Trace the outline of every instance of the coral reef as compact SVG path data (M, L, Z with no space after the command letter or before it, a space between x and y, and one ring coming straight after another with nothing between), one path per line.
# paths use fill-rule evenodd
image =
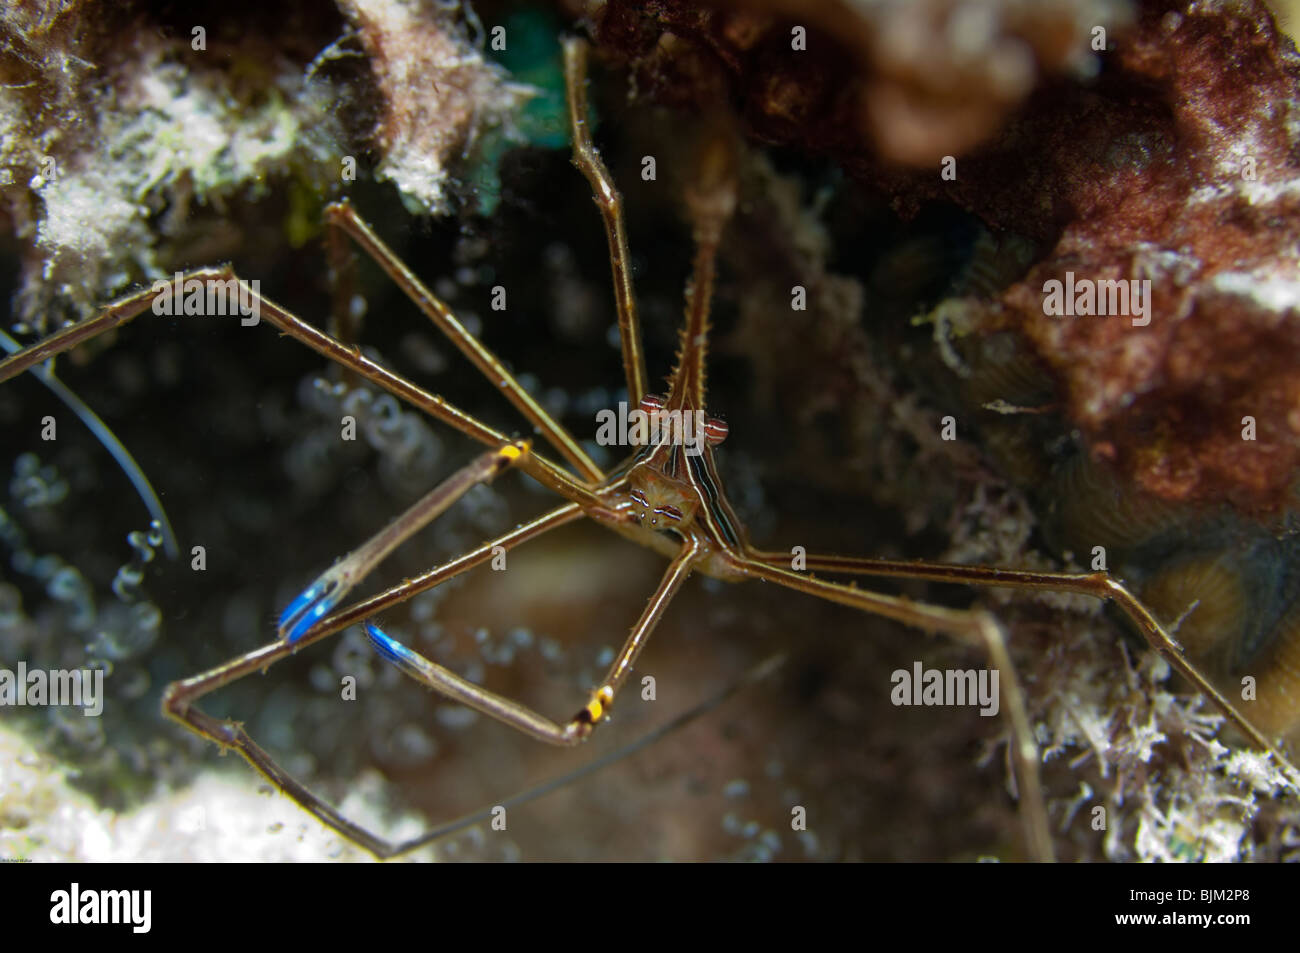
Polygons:
M212 18L195 10L193 24L154 20L146 8L129 5L107 12L94 3L48 1L17 6L0 21L0 202L14 235L25 241L24 279L17 310L24 321L41 332L85 316L135 282L167 276L173 262L229 257L248 241L248 227L236 231L221 210L234 201L258 201L274 179L287 191L290 238L297 244L316 234L323 200L356 178L358 157L374 154L373 174L380 181L393 181L415 211L446 212L449 169L459 169L484 135L517 136L508 124L534 90L508 80L503 70L484 57L459 6L419 0L343 3L333 18L303 6L289 8L287 24L270 24L271 11L240 11L248 19ZM364 54L366 73L347 72L350 62Z
M346 842L263 785L248 773L210 770L183 789L164 793L132 810L120 813L99 807L88 797L67 784L65 769L5 727L0 727L0 855L40 862L134 863L163 861L204 862L257 861L268 862L374 862L367 853ZM371 824L386 818L378 775L364 776L344 802L347 811ZM409 815L394 826L409 836L422 830L422 820Z
M695 105L729 92L757 137L776 142L795 141L814 151L869 150L884 160L930 166L943 155L964 153L996 134L1039 84L1061 76L1090 76L1098 68L1089 48L1094 29L1113 30L1130 22L1131 5L1115 0L926 0L906 2L853 3L840 0L756 0L712 9L680 0L643 3L616 1L577 5L593 21L600 44L630 61L639 90L658 99ZM790 56L794 43L814 53L807 57Z
M311 47L280 43L270 31L195 28L179 36L129 6L106 12L98 4L50 1L9 7L0 25L5 51L0 57L0 184L0 200L14 236L24 240L23 281L17 315L40 332L87 315L133 282L164 275L173 254L227 255L230 244L192 233L203 226L189 215L192 205L221 207L227 202L264 191L268 177L294 177L309 191L323 190L338 173L341 131L334 117L335 92L304 73L301 57Z
M341 7L351 23L372 70L382 109L375 140L382 158L374 172L378 181L390 181L422 211L436 213L448 210L446 191L449 168L472 148L481 131L509 124L534 92L528 86L509 82L503 69L487 60L480 49L484 39L481 27L471 9L424 0L341 0ZM457 24L462 11L480 34L475 43Z
M911 215L927 200L951 201L995 228L1034 238L1046 247L1033 269L973 325L986 330L1012 326L1028 337L1057 378L1073 420L1126 478L1165 500L1232 503L1251 513L1275 513L1292 504L1300 443L1293 369L1297 360L1295 222L1297 58L1293 46L1278 36L1262 3L1141 4L937 2L853 5L755 3L734 11L700 11L690 4L602 4L591 13L603 44L629 60L640 90L665 101L699 106L724 94L739 104L753 136L836 158L856 179L891 190L897 208ZM1151 280L1156 293L1141 327L1114 320L1063 320L1044 311L1044 284L1069 272L1095 280ZM791 55L790 23L822 27L815 58ZM1254 442L1240 438L1244 415L1258 423ZM940 176L941 163L959 157L956 175ZM1061 73L1096 79L1063 83Z

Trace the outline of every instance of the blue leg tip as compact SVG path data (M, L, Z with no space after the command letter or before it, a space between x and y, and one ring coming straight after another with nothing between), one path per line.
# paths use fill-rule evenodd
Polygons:
M300 639L338 603L345 591L340 586L318 580L296 597L280 616L278 627L283 639L292 644Z
M290 603L282 613L278 621L278 627L282 630L307 606L316 599L321 588L318 583L313 583Z
M380 655L388 661L401 666L413 664L413 653L399 642L390 637L373 623L366 622L364 626L367 636Z

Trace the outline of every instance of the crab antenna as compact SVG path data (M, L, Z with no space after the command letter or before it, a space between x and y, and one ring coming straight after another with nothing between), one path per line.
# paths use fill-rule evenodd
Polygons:
M168 558L175 560L178 556L178 546L172 527L161 502L141 467L104 421L69 388L55 376L50 362L29 368L30 372L57 396L86 425L113 457L126 475L151 515L161 528L164 550ZM0 331L0 345L11 355L21 350L21 345L4 331Z

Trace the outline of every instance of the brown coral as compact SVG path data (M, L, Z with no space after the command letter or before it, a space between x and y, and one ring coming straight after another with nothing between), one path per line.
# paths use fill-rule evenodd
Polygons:
M383 157L376 174L382 180L390 180L426 211L446 211L446 188L451 162L466 151L484 127L505 124L533 93L527 86L508 82L504 69L487 61L457 24L458 10L426 0L340 0L340 6L357 30L381 94L382 112L377 136Z
M1114 55L1128 83L1141 76L1152 89L1135 124L1134 107L1113 99L1096 100L1088 111L1070 111L1073 127L1042 114L1028 122L1050 146L1041 164L1056 166L1056 203L1071 210L1053 250L1003 301L1063 382L1072 415L1098 448L1144 489L1167 499L1200 502L1231 501L1248 510L1266 511L1288 504L1300 454L1300 253L1293 238L1300 229L1300 113L1296 105L1300 61L1255 5L1201 5L1192 10L1147 11L1137 31ZM1091 279L1151 280L1150 322L1142 326L1121 316L1064 318L1044 313L1044 284L1070 271ZM1022 187L994 184L992 168L1005 154L983 158L964 194L987 196L974 204L1004 220L1013 208L1033 208L1033 196Z
M832 0L748 0L710 9L678 0L637 3L619 1L587 5L602 45L631 61L640 90L675 102L699 102L723 87L731 92L757 135L775 142L796 141L811 149L835 151L870 149L889 160L926 166L985 141L1022 104L1041 77L1094 71L1088 39L1096 28L1113 29L1129 21L1129 4L1115 0L908 0L865 5Z
M1300 113L1296 109L1300 60L1261 2L1143 2L1128 29L1127 8L1107 5L933 2L853 8L837 3L749 2L720 13L663 0L649 4L605 3L594 16L602 43L631 62L638 90L676 101L704 101L723 88L739 103L756 137L833 156L860 181L889 189L901 213L912 214L929 198L953 201L996 227L1034 238L1050 250L1022 283L1009 289L986 327L1020 329L1056 374L1070 414L1099 455L1115 461L1125 476L1161 498L1189 502L1232 502L1249 513L1276 512L1292 503L1294 474L1300 463L1300 313L1300 253L1293 238L1300 229ZM1071 273L1089 280L1151 280L1151 320L1142 327L1120 318L1044 315L1044 283ZM790 49L791 23L806 22L819 55L802 58ZM957 157L955 180L938 175L944 154ZM892 162L927 165L925 172L905 171ZM1103 26L1105 51L1092 54ZM963 46L981 50L965 59Z

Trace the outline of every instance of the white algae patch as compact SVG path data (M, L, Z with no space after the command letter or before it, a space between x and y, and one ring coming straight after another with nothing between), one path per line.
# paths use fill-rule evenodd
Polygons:
M162 795L124 814L97 807L89 797L69 786L65 769L38 751L10 727L0 726L0 859L39 862L250 862L372 862L369 853L347 842L301 810L291 799L272 792L238 762L205 771L191 786ZM409 814L397 820L386 817L380 803L378 777L363 777L341 805L342 813L372 829L384 830L394 839L413 836L425 828L423 822ZM406 860L428 860L432 852L425 848Z

